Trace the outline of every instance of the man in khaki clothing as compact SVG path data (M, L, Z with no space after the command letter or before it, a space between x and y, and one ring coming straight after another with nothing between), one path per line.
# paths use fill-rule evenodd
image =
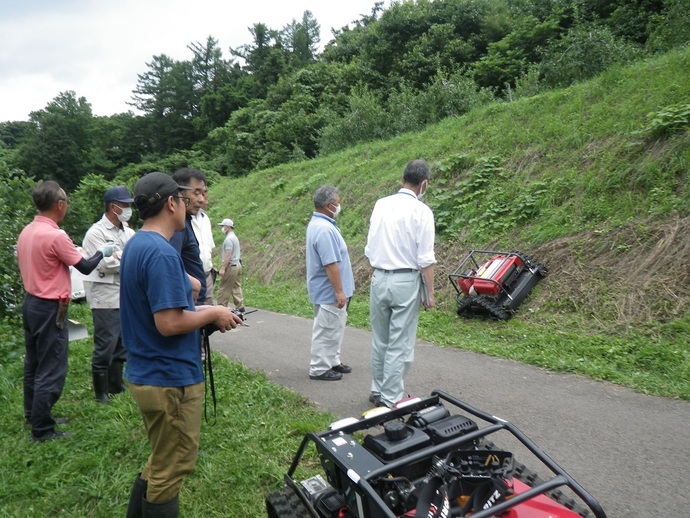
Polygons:
M234 224L233 220L226 218L219 224L224 235L226 236L222 247L222 264L219 270L220 282L220 288L217 303L220 305L227 306L231 295L237 312L245 312L244 303L241 285L242 273L240 244L238 239L234 232Z

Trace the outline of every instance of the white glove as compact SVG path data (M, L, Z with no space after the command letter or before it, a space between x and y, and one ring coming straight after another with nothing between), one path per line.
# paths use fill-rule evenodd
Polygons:
M104 258L105 257L106 258L111 256L114 250L114 246L109 244L106 244L102 246L100 250Z

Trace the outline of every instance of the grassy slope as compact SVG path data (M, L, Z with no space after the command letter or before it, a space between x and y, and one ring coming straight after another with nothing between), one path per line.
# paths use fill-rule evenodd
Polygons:
M472 200L444 201L443 193L464 193L461 186L471 172L461 167L433 178L427 199L436 210L450 208L457 211L456 232L439 240L436 285L439 308L422 314L420 335L438 344L476 350L562 371L574 372L631 386L647 393L690 399L689 305L690 253L684 231L690 228L688 170L690 159L690 136L687 131L656 142L634 133L648 125L647 114L676 103L690 103L690 49L631 67L611 70L595 81L510 104L495 104L414 134L362 146L313 161L282 166L237 179L225 179L211 188L211 217L233 217L242 243L249 293L248 304L308 316L310 311L304 287L304 230L312 209L311 194L320 184L331 183L340 188L343 212L339 222L350 249L359 287L349 323L366 328L369 268L363 253L370 211L377 197L396 191L404 164L420 156L439 166L462 153L470 163L497 156L502 169L484 188L472 193ZM468 250L488 247L501 250L521 249L548 265L551 274L510 323L460 321L454 314L454 293L446 278ZM533 215L521 221L516 216L528 198ZM490 226L491 218L508 224Z

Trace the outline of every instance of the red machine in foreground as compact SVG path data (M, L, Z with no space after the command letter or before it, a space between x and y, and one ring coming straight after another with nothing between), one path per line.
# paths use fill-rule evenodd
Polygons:
M458 315L470 317L489 317L505 320L509 319L538 282L548 274L547 268L521 252L505 252L478 250L471 250L456 269L449 275L449 279L457 293Z
M407 398L391 408L377 408L365 413L363 419L349 418L332 423L328 431L306 434L284 479L285 485L269 494L265 500L268 518L448 518L452 517L481 518L607 518L600 504L564 470L513 424L475 408L441 391L435 391L427 398ZM539 470L539 474L529 469L515 458L522 455L526 463L531 458ZM516 449L506 450L494 443L494 437L509 441Z

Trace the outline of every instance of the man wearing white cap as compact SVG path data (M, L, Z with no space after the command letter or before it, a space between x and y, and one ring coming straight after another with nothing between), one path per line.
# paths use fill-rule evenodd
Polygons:
M236 311L244 312L244 304L241 286L242 270L240 244L238 239L234 232L234 222L228 218L224 218L220 224L222 233L226 236L223 243L221 255L222 263L219 273L221 279L219 293L217 301L219 305L228 306L231 294L232 296Z

